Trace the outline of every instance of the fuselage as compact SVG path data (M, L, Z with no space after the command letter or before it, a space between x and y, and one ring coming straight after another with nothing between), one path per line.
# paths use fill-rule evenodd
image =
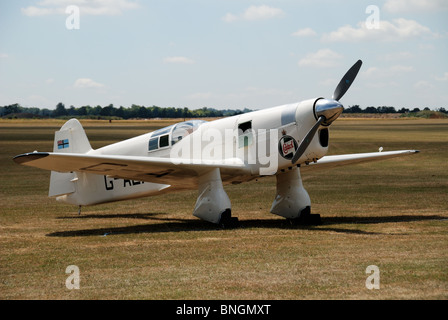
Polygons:
M198 161L239 159L246 164L245 176L273 175L292 166L291 159L300 142L316 121L314 106L317 99L311 99L297 103L285 105L220 119L208 122L197 120L183 122L94 150L90 154L113 155L127 155L196 160ZM321 126L318 134L314 137L306 151L295 164L300 164L317 160L325 156L328 150L328 127ZM224 177L231 172L223 172ZM234 171L240 176L241 172Z

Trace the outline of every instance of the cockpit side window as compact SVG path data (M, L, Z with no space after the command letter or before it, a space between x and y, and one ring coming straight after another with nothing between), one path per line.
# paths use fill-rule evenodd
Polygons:
M207 121L201 120L192 120L190 121L183 122L173 125L154 131L151 135L148 145L148 151L152 151L171 146L170 145L170 139L171 141L171 145L173 145L180 140L193 132L202 124Z
M239 144L239 148L242 148L248 146L252 144L253 137L252 128L252 121L246 121L248 122L240 123L238 126Z
M158 148L158 143L159 137L153 137L155 138L151 138L149 141L148 151L157 150Z
M169 146L169 136L168 134L166 135L160 136L159 141L159 147L161 148Z

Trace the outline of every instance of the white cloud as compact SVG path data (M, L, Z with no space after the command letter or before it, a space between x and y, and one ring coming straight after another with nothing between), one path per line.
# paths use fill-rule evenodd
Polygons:
M237 15L231 13L227 13L222 19L223 21L228 22L232 22L238 20L254 21L261 20L266 20L280 17L284 15L284 11L278 8L270 7L266 5L262 5L260 6L251 6L246 9L244 13Z
M445 72L442 77L435 77L436 80L441 81L448 81L448 72Z
M395 90L390 88L400 88L402 80L406 77L410 78L410 74L415 71L414 67L410 66L400 65L394 65L387 67L371 67L364 71L361 71L361 75L364 79L362 80L367 88Z
M166 63L184 64L191 64L195 63L194 60L190 59L186 57L180 56L175 56L171 57L167 57L162 60Z
M139 8L139 4L134 1L128 0L44 0L39 2L37 6L30 6L21 9L22 13L27 16L38 16L58 14L66 14L65 9L66 11L67 6L74 5L80 7L80 14L95 15L120 15L126 10L136 9Z
M282 89L272 88L263 88L251 86L242 89L237 92L218 93L208 92L199 92L188 95L184 98L191 100L200 101L204 103L207 102L209 103L213 101L220 101L220 103L226 103L231 101L233 102L238 101L239 104L245 104L244 101L253 101L260 97L263 97L267 99L273 98L275 100L286 100L293 99L295 92L290 91Z
M394 52L387 54L386 54L379 56L379 59L383 61L399 61L412 58L413 56L413 54L407 51L404 51L400 52Z
M243 15L244 20L260 20L276 18L281 16L285 13L280 9L271 7L264 5L260 6L252 6L247 9Z
M400 73L411 72L415 71L414 67L410 66L397 65L390 67L390 71L395 74L396 73Z
M414 86L415 89L425 91L434 87L432 84L426 81L419 81L415 83Z
M421 50L427 51L431 51L435 50L435 46L432 44L426 43L422 43L418 45L418 48Z
M221 19L224 21L229 23L234 21L238 20L238 17L236 15L229 13L228 13Z
M313 29L309 28L303 28L305 29L300 29L292 34L292 36L301 37L307 37L316 36L317 34Z
M362 73L366 75L367 76L371 76L377 74L378 74L379 70L379 68L375 67L370 67L365 71Z
M104 88L105 86L106 85L96 82L89 78L80 78L75 81L74 86L76 88Z
M365 22L358 23L358 27L353 27L349 25L341 27L335 31L325 34L321 39L325 41L336 42L346 42L369 41L395 41L425 37L434 37L438 36L437 34L432 32L428 27L424 26L413 20L409 20L402 18L395 19L391 22L384 20L380 20L380 27L377 29L368 29Z
M444 0L387 0L383 7L386 11L394 13L411 12L431 11L433 12L443 10L448 10L448 1Z
M366 81L365 83L365 87L367 88L378 89L390 88L389 89L393 87L398 88L400 87L399 83L398 83L394 81L380 81L374 82L370 81Z
M336 87L338 83L341 80L339 79L332 78L329 78L325 79L319 82L319 85L334 87Z
M9 57L9 55L4 53L0 53L0 59L5 59Z
M55 8L43 8L32 6L28 6L30 7L22 8L21 10L22 14L23 14L27 16L40 16L54 14L62 14L63 12Z
M298 62L299 67L300 66L323 67L332 67L338 65L340 60L341 60L343 56L329 49L321 49L314 53L311 53L307 55Z
M365 71L361 73L371 78L381 79L386 78L394 78L404 74L410 73L415 71L414 67L410 66L398 65L393 65L395 66L385 67L384 68L372 67L369 68Z

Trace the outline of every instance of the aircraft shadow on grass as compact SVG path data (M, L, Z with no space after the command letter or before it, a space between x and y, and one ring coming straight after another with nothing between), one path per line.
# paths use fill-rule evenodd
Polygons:
M164 221L160 223L144 224L120 227L106 227L102 228L64 231L54 232L46 235L50 237L73 237L96 236L105 236L125 234L154 233L170 232L203 231L218 230L222 228L216 226L200 220L158 217L164 213L136 213L132 214L126 214L67 216L60 217L57 219L133 219L159 221ZM336 225L354 224L354 225L390 223L411 222L434 220L445 220L446 217L433 215L429 216L403 215L405 216L357 217L330 217L322 219L322 224L317 226L303 225L293 226L289 222L282 219L258 219L240 220L237 227L232 229L266 228L277 229L292 229L316 231L326 231L350 234L371 235L390 235L390 233L369 232L361 230L338 227Z

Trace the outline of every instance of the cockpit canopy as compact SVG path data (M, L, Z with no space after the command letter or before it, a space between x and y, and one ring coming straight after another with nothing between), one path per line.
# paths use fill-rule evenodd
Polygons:
M148 146L148 151L154 151L162 148L171 146L195 131L200 125L207 121L201 120L190 120L173 125L154 131L151 135Z

